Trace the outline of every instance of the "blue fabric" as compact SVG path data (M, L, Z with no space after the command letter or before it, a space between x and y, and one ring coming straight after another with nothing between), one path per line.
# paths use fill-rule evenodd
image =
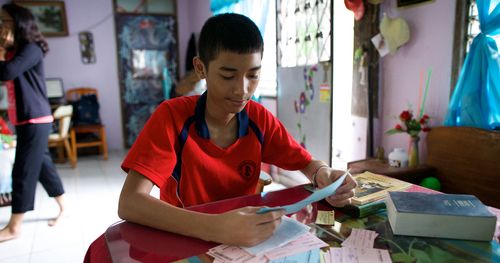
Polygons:
M495 41L491 36L500 35L500 5L498 0L477 0L477 4L481 33L474 38L466 58L451 100L445 120L445 125L450 126L471 126L486 129L500 129L500 59L497 45Z
M269 5L275 3L272 3L268 0L239 0L237 1L222 1L225 2L233 2L228 4L225 6L221 6L216 10L212 9L214 15L226 13L236 13L244 15L250 18L258 27L260 31L262 36L264 36L269 9ZM211 5L215 2L220 2L212 0Z
M238 1L240 0L210 0L210 7L212 12L214 12L214 14L220 10L224 8L228 8L236 3L240 2Z

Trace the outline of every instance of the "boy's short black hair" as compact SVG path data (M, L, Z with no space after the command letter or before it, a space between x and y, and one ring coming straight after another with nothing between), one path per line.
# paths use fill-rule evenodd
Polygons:
M214 16L208 19L203 26L200 34L199 43L199 56L202 62L208 67L210 61L214 60L221 51L229 51L244 54L259 52L263 55L263 40L260 31L253 21L243 15L232 13L227 13Z

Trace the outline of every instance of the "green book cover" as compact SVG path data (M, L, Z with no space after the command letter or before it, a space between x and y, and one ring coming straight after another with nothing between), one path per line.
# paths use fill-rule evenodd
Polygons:
M380 211L386 209L386 205L384 199L380 200L361 205L357 205L351 204L352 205L347 205L339 209L339 210L347 215L348 215L355 218L361 218L365 217L369 215L375 214Z

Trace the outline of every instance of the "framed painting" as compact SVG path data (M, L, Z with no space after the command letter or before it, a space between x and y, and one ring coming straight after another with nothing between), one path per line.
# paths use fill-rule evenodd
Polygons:
M39 29L42 34L47 37L54 37L67 36L68 32L67 21L65 7L65 3L62 1L16 1L15 3L28 9L32 12L34 16Z
M415 5L425 3L432 2L435 0L397 0L397 7L399 8L403 7L407 7Z

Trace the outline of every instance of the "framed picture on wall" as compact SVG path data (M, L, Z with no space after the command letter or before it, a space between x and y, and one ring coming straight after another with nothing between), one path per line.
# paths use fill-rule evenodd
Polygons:
M16 1L15 3L21 6L28 8L32 12L34 16L39 29L45 37L52 37L67 36L68 34L67 20L66 18L65 3L62 1Z
M397 7L399 8L404 7L408 7L413 5L425 3L432 2L435 0L397 0Z

